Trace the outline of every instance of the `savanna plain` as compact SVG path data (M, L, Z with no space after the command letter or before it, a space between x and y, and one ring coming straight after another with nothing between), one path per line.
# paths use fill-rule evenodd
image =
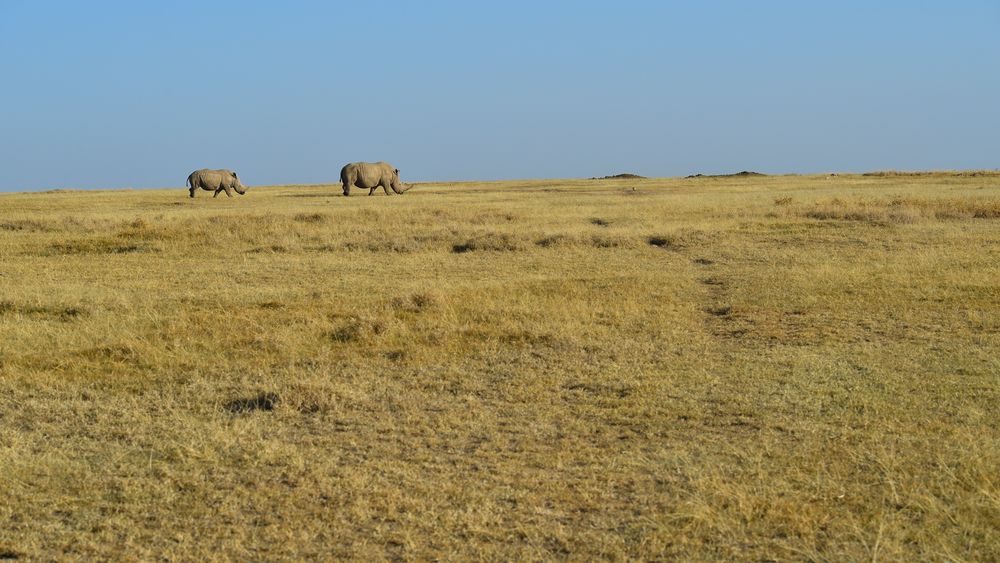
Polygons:
M563 559L1000 561L1000 175L987 172L419 184L406 194L341 197L339 185L253 187L241 198L188 197L184 189L0 194L0 559L286 560L307 558L540 560Z

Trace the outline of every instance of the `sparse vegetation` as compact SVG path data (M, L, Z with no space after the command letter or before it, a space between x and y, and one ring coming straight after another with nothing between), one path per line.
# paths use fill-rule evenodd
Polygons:
M733 176L703 181L646 179L637 193L612 180L423 184L403 197L341 197L339 185L255 188L242 198L188 198L184 189L0 195L0 557L29 559L303 559L986 560L1000 560L1000 378L1000 187L991 176Z
M700 173L686 176L687 179L702 178L728 178L751 177L758 177L766 175L758 172L744 170L736 173L728 174L707 175Z
M955 171L909 171L887 170L865 172L862 176L895 178L902 177L936 177L940 178L947 177L963 177L1000 176L1000 170L977 170Z
M509 233L497 233L491 232L474 236L464 242L453 245L453 251L456 253L462 253L476 251L515 251L523 249L519 238Z
M605 180L628 179L644 179L647 177L632 173L618 173L620 174L611 175L598 178L591 178L594 180Z
M940 220L967 219L993 219L1000 218L1000 199L979 197L966 199L945 198L926 199L904 198L883 199L855 198L851 200L843 200L839 198L817 202L809 208L800 211L804 216L812 219L862 221L874 223L904 223L927 219Z

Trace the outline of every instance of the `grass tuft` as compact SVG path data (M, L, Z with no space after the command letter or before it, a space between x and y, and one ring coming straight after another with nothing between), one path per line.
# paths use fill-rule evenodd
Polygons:
M328 215L321 213L299 213L294 216L294 220L298 222L307 223L325 223L328 219Z
M227 402L224 406L224 410L234 414L239 413L247 413L257 411L272 411L276 408L280 401L279 397L276 393L270 392L261 392L255 396L248 398L240 398Z
M332 342L343 343L368 342L384 333L389 329L386 323L379 319L359 318L351 318L332 331L328 332L328 337Z
M651 236L647 238L647 244L667 250L675 250L681 248L682 245L678 237L674 236Z
M508 233L488 233L469 239L462 243L454 244L451 250L455 253L478 252L486 251L493 252L505 252L522 250L523 246L520 240Z

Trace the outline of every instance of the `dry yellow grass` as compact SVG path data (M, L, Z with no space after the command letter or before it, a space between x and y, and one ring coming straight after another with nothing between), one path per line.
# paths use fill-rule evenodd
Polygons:
M345 557L364 559L613 559L1000 560L1000 178L934 174L423 184L404 196L340 197L336 185L254 188L242 199L187 198L184 190L0 194L0 557L39 559L282 559Z

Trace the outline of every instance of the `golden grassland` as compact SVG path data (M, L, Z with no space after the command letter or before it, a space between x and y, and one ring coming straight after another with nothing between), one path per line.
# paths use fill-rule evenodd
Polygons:
M253 187L244 198L188 198L184 189L0 194L0 557L35 559L282 559L345 557L364 559L611 559L998 560L1000 551L1000 177L989 174L892 175L535 181L419 185L403 196L339 196L339 186Z

